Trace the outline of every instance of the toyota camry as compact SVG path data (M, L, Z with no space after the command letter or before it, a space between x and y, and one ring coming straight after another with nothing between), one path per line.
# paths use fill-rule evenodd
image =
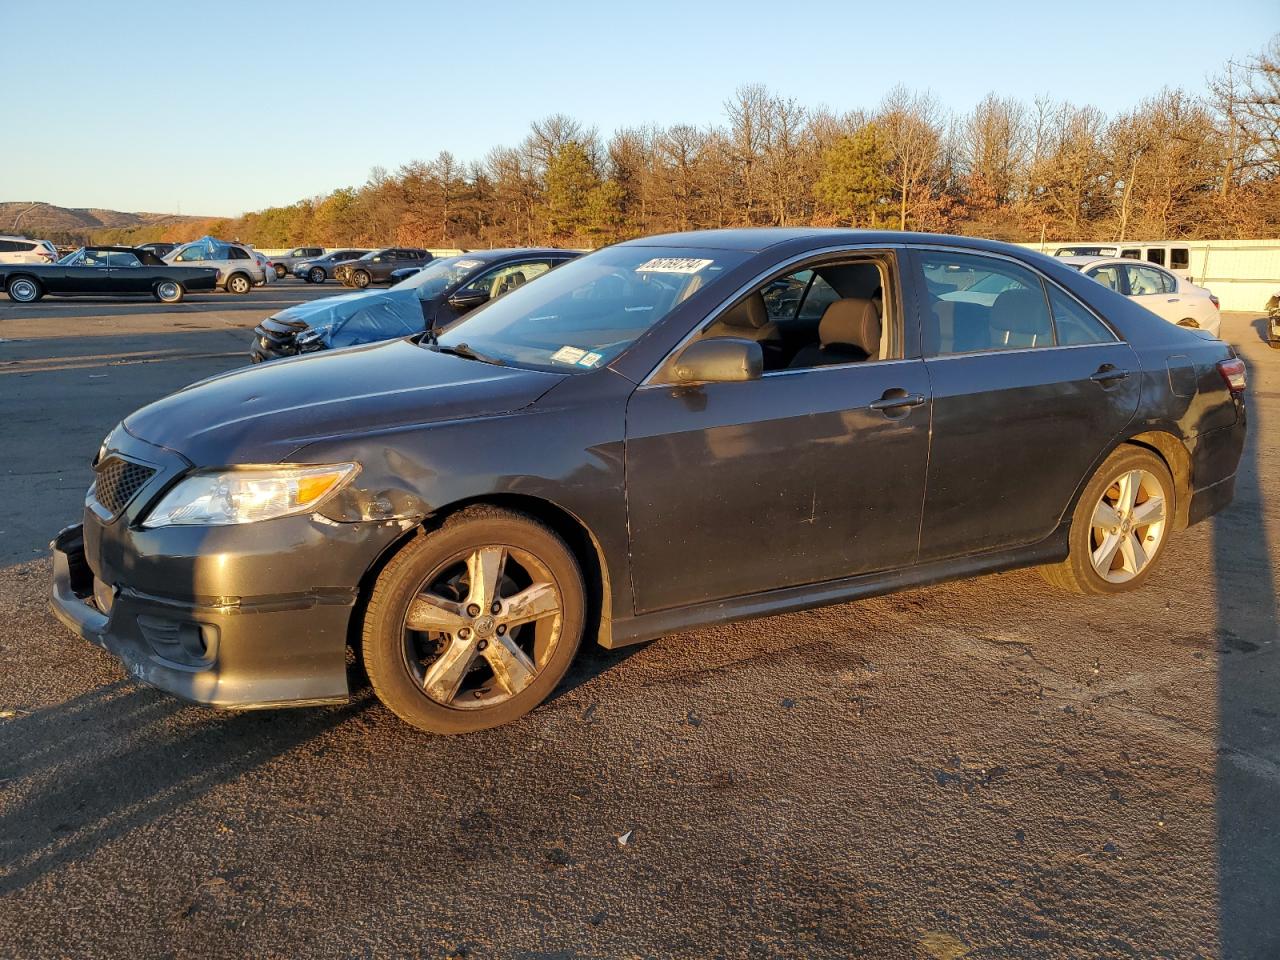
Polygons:
M356 650L380 699L406 722L435 733L472 731L517 719L552 694L584 641L617 648L701 625L833 603L1009 567L1038 566L1053 586L1095 596L1134 590L1157 573L1172 536L1230 504L1245 432L1245 368L1228 344L1168 323L1060 261L1020 248L976 239L883 232L772 228L676 234L624 242L572 261L472 312L442 332L286 359L207 379L131 414L101 444L82 520L54 539L53 609L68 626L116 656L135 678L195 702L236 709L341 702L348 696L347 649Z

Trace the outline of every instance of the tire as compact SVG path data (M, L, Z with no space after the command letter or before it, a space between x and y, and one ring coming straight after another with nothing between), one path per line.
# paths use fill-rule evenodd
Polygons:
M563 540L549 528L521 513L479 504L454 514L438 529L408 542L387 564L372 587L363 623L363 661L373 688L380 700L401 719L420 730L442 734L469 733L514 721L538 706L555 690L577 653L585 624L585 593L579 566ZM499 610L467 602L493 598L484 587L472 590L471 581L486 582L476 571L491 569ZM511 602L518 595L543 607L535 615ZM498 670L511 670L504 682ZM428 590L437 604L425 602Z
M363 270L356 270L351 275L351 281L354 286L360 289L364 289L368 287L372 281L371 275L367 272Z
M1064 562L1039 568L1047 582L1066 591L1085 594L1113 594L1140 588L1160 562L1176 515L1176 490L1170 471L1162 459L1148 449L1124 443L1110 454L1088 482L1073 513L1069 535L1070 553ZM1131 510L1123 510L1124 498L1129 488L1135 491ZM1160 507L1148 506L1158 495L1161 499ZM1118 524L1109 527L1097 525L1095 521ZM1110 554L1101 552L1110 546Z
M277 280L284 280L287 275L287 270L283 265L277 264L273 266Z
M44 295L44 290L38 281L32 277L19 275L10 279L7 286L7 293L10 300L14 302L26 304L38 302Z
M307 278L308 282L317 284L324 283L327 279L324 269L319 267L314 267L307 273Z
M249 277L242 273L233 273L227 280L225 285L227 292L237 295L247 295L251 291L253 284Z
M161 281L154 286L153 294L157 300L163 303L172 304L180 303L185 295L185 290L179 282L170 280L171 281Z

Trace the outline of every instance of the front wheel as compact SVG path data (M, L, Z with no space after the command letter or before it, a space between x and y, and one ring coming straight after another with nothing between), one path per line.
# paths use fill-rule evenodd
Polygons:
M385 567L372 589L363 625L363 659L374 690L383 703L405 722L427 732L451 734L475 731L514 721L544 701L563 678L578 649L585 623L585 594L579 567L562 538L527 515L493 507L475 506L456 513L440 528L407 544Z
M363 270L357 270L352 273L351 278L353 285L361 289L367 288L370 284L372 279L370 274Z
M154 295L157 300L163 303L174 304L181 302L184 297L184 289L177 281L162 281L154 287Z
M326 275L323 268L315 267L308 272L307 277L309 282L318 284L320 283L324 283L326 279Z
M1148 449L1126 444L1111 453L1087 484L1075 509L1069 533L1070 552L1066 560L1039 570L1052 585L1077 593L1094 594L1119 593L1137 588L1149 577L1161 555L1174 518L1175 492L1172 477L1164 461Z
M29 277L20 276L11 279L7 287L7 293L11 301L22 303L34 303L41 299L44 293L43 289L37 281Z
M249 278L243 274L237 273L228 278L226 282L226 289L231 293L237 295L247 295L252 288L252 284Z

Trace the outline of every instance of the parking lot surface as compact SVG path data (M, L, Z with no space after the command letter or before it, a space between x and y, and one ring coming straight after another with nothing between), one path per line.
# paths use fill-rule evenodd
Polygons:
M1266 348L1256 316L1227 314L1223 330L1249 364L1250 439L1232 508L1172 540L1161 569L1138 594L1088 599L1053 592L1034 571L1017 571L851 604L690 632L622 652L587 651L556 698L517 724L460 739L422 736L396 721L361 684L348 707L229 715L189 706L130 681L110 657L66 633L45 610L48 538L78 516L96 444L130 410L186 383L246 363L250 327L292 300L340 292L285 280L242 298L211 294L180 306L67 299L21 308L0 301L0 791L0 957L763 957L1280 956L1280 708L1276 552L1280 547L1280 354Z

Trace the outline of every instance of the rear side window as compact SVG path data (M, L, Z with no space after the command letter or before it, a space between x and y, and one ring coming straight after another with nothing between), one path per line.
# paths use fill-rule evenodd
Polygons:
M1129 286L1129 295L1134 296L1150 295L1175 292L1176 287L1171 276L1163 271L1153 267L1139 266L1126 266Z
M1170 253L1170 268L1176 270L1185 270L1189 269L1190 263L1189 252L1189 248L1171 248Z
M1147 250L1147 255L1146 259L1150 262L1163 266L1165 263L1165 252L1164 248L1151 248Z
M108 253L108 266L119 268L142 266L136 255L129 252L113 251Z
M1058 345L1065 346L1112 342L1116 339L1109 329L1091 313L1075 300L1054 286L1048 285L1049 299L1056 331Z
M245 260L252 259L246 251L240 248L232 246L228 248L228 259L235 260Z
M929 313L925 326L925 353L931 356L1054 346L1053 325L1042 282L1033 272L1009 261L974 254L930 252L919 253L919 260L928 297Z

